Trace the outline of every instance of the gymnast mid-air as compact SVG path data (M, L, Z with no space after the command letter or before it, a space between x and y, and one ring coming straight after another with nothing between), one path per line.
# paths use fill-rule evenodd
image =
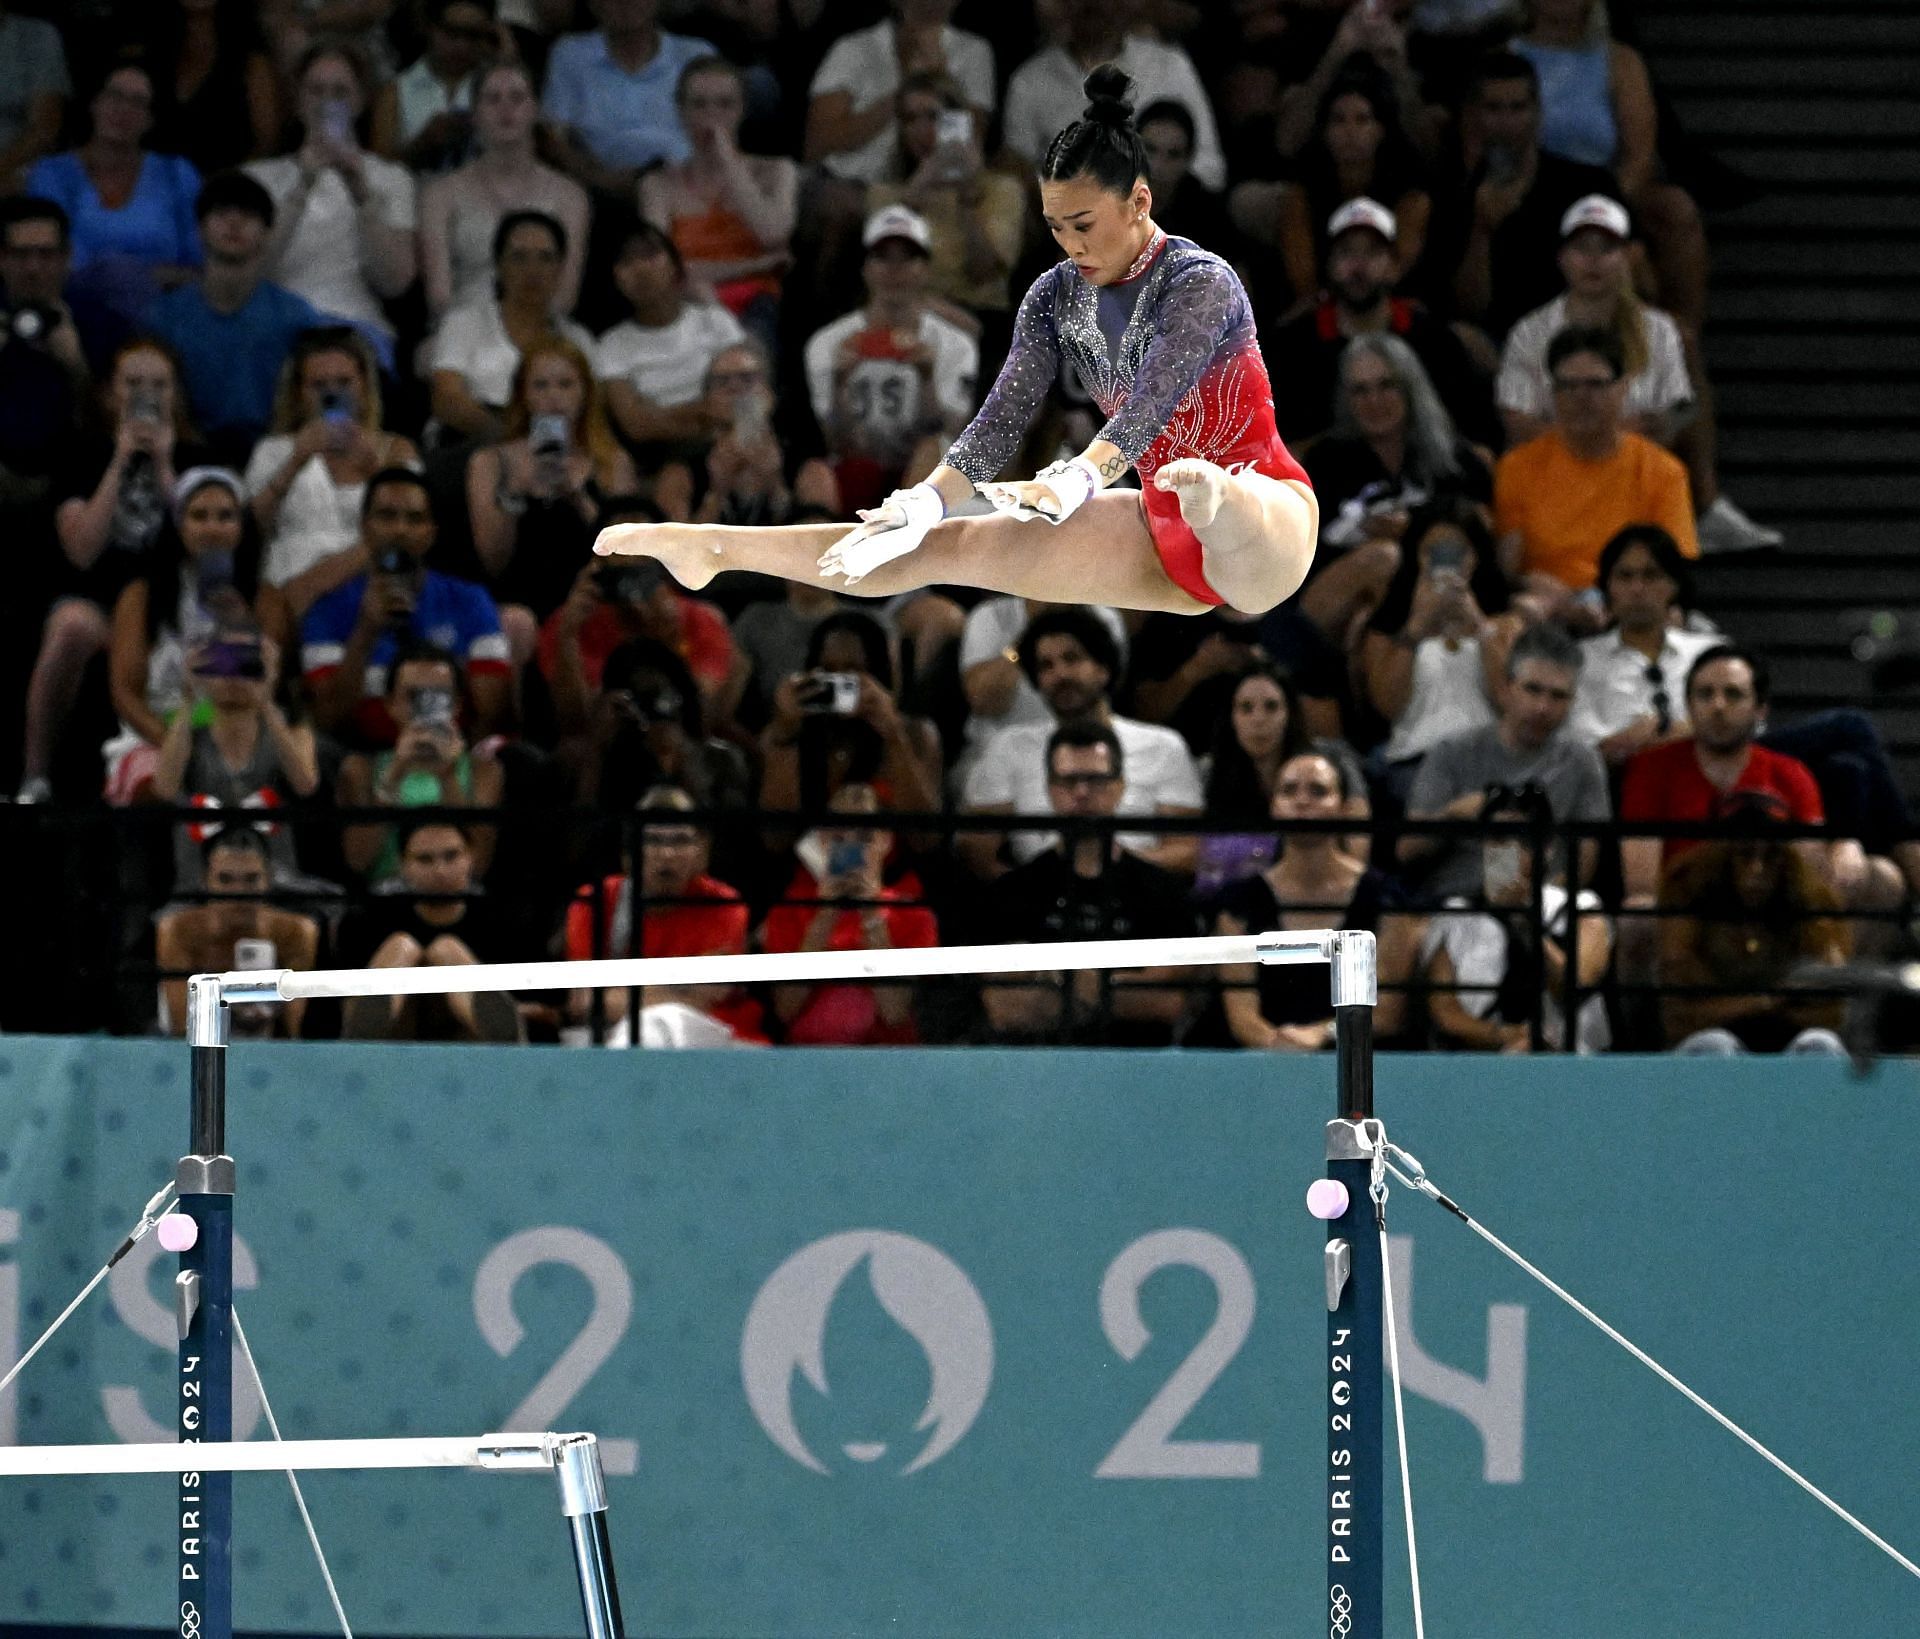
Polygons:
M1193 614L1221 604L1253 614L1275 607L1304 582L1314 552L1319 510L1304 470L1287 451L1276 430L1271 390L1245 289L1225 260L1157 228L1125 73L1106 66L1088 76L1086 112L1055 137L1039 169L1044 221L1067 257L1038 278L1020 305L1010 354L977 415L930 477L860 514L861 524L753 528L687 524L616 525L599 534L596 553L657 558L690 591L724 570L746 570L802 581L824 579L875 598L946 583L1038 599ZM999 483L1065 362L1072 363L1108 420L1085 451L1022 482ZM977 490L993 505L992 513L948 517ZM1139 473L1141 491L1107 492L1131 466Z

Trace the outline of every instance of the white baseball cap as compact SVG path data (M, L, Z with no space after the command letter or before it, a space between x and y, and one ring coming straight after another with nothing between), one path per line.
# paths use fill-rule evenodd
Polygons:
M1560 236L1564 240L1584 228L1598 228L1623 241L1631 238L1631 222L1626 208L1616 200L1602 194L1590 194L1575 202L1564 214L1560 226Z
M1337 208L1328 222L1327 233L1330 241L1355 228L1365 228L1378 234L1390 244L1397 241L1397 221L1392 211L1372 198L1359 197L1347 201Z
M925 217L904 205L892 204L875 211L866 220L863 231L863 247L871 248L884 240L896 238L908 240L923 252L931 251L931 230Z

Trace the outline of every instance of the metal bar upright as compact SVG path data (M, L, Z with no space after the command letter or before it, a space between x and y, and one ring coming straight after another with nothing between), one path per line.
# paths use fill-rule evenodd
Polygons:
M1343 930L1335 935L1331 955L1332 997L1336 1027L1337 1117L1326 1126L1327 1177L1344 1187L1348 1204L1344 1212L1328 1221L1324 1271L1327 1303L1328 1439L1326 1564L1328 1632L1342 1639L1383 1639L1383 1376L1382 1277L1383 1233L1369 1194L1374 1148L1363 1124L1373 1117L1373 1011L1377 1001L1377 950L1372 933Z
M193 1220L197 1233L174 1280L178 1331L178 1431L182 1442L229 1441L232 1431L232 1214L236 1171L225 1149L227 1005L219 979L205 975L189 981L187 1029L190 1055L190 1148L176 1169L177 1211ZM181 1639L232 1639L232 1473L184 1471L179 1476L177 1519L178 1604L173 1623Z
M589 1433L564 1437L556 1452L556 1474L572 1542L587 1639L624 1639L624 1628L608 1534L605 1480L596 1437Z

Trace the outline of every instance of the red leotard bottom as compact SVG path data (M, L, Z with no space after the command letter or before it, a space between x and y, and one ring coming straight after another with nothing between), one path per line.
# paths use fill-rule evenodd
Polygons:
M1191 597L1216 607L1226 601L1205 579L1202 543L1183 519L1177 493L1159 490L1152 481L1152 474L1142 471L1141 499L1147 526L1158 556L1169 578ZM1231 459L1217 463L1230 473L1253 469L1272 479L1310 484L1307 473L1276 436L1255 451L1236 451Z

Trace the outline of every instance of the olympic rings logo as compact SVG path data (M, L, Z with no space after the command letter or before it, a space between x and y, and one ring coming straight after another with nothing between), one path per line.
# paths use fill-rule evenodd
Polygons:
M195 1604L190 1601L184 1601L180 1608L180 1622L179 1629L180 1639L197 1639L201 1631L201 1616Z
M1352 1601L1343 1586L1335 1585L1330 1589L1330 1622L1329 1631L1330 1639L1343 1639L1351 1630L1353 1625L1351 1617Z

